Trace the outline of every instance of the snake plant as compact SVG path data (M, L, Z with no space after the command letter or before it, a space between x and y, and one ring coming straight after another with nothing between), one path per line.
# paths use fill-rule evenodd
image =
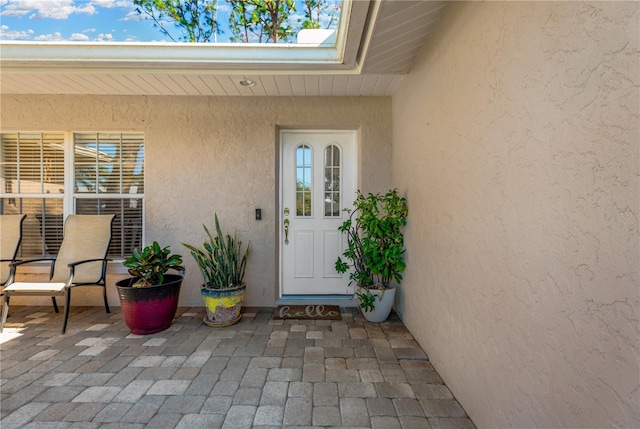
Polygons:
M206 239L200 248L184 243L183 246L188 249L195 260L202 274L204 282L203 287L210 289L226 289L242 285L245 273L247 258L250 251L248 244L243 252L242 241L238 240L237 234L233 236L223 233L220 227L218 218L216 213L215 218L215 236L206 225L203 225L206 235Z

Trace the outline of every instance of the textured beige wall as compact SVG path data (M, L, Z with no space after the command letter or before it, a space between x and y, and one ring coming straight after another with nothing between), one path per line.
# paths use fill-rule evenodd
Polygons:
M479 427L555 428L640 427L639 412L639 237L638 233L639 187L639 2L567 3L474 2L453 4L414 68L393 97L393 182L408 198L410 213L406 234L408 266L399 297L399 309L407 326L426 350L437 370Z
M199 245L205 239L202 224L212 225L214 212L218 213L222 227L232 231L237 228L241 240L250 241L252 248L246 279L248 285L246 306L270 306L274 304L278 288L276 277L276 229L278 128L358 129L360 150L359 185L365 191L379 192L389 188L391 180L391 99L387 97L358 98L324 97L277 98L273 97L157 97L3 96L1 100L1 124L3 130L142 130L146 135L145 157L146 243L157 240L185 257L187 274L181 294L181 305L202 305L199 290L201 276L192 258L181 245L182 241ZM73 304L100 305L99 295L88 288L74 289ZM109 292L111 304L118 303L117 295L113 286ZM255 208L262 208L263 220L255 221Z

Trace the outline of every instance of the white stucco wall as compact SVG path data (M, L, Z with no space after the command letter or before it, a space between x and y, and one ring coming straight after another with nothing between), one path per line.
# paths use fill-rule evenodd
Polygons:
M203 222L212 227L214 215L217 211L223 230L237 230L240 238L251 243L252 250L247 269L247 306L273 306L278 290L276 271L276 227L278 135L280 128L359 129L359 186L366 192L381 192L391 187L391 99L387 97L356 98L340 97L159 97L31 96L3 95L1 99L1 130L23 131L32 130L82 131L141 130L146 136L145 159L146 244L156 240L184 256L187 274L181 293L180 305L203 305L198 289L202 281L196 265L180 243L201 244L204 238ZM96 289L78 288L73 291L72 305L101 305L101 298ZM109 287L111 305L119 305L115 287ZM263 220L255 221L255 208L261 208ZM50 303L47 299L29 298L29 303ZM120 277L109 275L111 283ZM25 300L14 299L19 304Z
M397 302L404 321L426 351L436 369L479 427L562 428L640 427L639 362L639 151L639 2L453 3L415 66L393 97L393 182L408 199L410 215L406 233L408 267Z

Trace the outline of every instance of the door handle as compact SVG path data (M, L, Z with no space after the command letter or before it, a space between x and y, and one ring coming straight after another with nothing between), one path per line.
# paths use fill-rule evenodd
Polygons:
M289 228L289 223L290 223L289 219L285 219L284 222L284 230L285 238L284 242L286 246L287 245L289 244L288 236Z

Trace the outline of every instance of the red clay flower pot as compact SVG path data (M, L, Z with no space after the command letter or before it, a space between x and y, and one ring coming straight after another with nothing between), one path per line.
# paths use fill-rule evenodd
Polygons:
M141 288L134 288L130 286L136 279L126 279L116 282L121 305L121 309L125 322L133 334L140 335L148 335L166 330L171 324L175 316L178 304L179 294L183 276L172 274L165 274L165 283Z

